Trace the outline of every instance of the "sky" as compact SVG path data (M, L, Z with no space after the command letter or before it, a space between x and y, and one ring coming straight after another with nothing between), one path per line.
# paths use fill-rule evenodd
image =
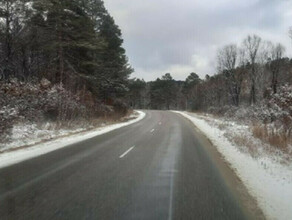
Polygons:
M154 80L169 72L176 80L183 80L192 72L196 72L202 79L207 74L212 75L217 72L216 63L216 52L222 47L227 44L234 43L240 46L244 38L250 34L255 34L265 40L283 44L286 49L286 56L292 57L292 41L289 37L288 31L290 26L292 26L292 0L104 0L106 8L114 18L117 25L121 28L124 41L124 47L130 63L135 70L131 77L142 78L147 81Z

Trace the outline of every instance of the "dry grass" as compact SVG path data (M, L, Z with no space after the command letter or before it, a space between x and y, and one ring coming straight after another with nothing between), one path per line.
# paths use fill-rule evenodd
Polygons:
M284 130L281 131L280 129L269 129L267 125L261 125L257 124L253 126L252 131L253 135L263 141L280 150L284 152L289 152L289 145L292 145L292 137L290 133Z
M252 141L245 136L241 135L236 135L232 137L231 136L232 141L238 146L239 146L239 150L243 152L247 152L253 157L258 157L259 155L258 146Z

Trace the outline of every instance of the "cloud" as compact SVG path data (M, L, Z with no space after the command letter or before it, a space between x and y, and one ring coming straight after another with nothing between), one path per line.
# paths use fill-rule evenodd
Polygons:
M117 24L121 27L125 41L124 45L132 65L136 71L132 77L139 77L149 80L155 79L165 73L170 72L175 78L182 79L186 78L190 72L197 72L202 78L206 74L213 74L216 70L216 52L219 47L229 43L236 43L240 44L244 37L248 34L256 33L264 39L282 42L287 48L288 55L291 53L291 47L287 32L288 32L289 23L292 19L292 1L284 0L207 0L203 1L199 0L149 0L145 1L137 0L108 0L104 3L115 19Z

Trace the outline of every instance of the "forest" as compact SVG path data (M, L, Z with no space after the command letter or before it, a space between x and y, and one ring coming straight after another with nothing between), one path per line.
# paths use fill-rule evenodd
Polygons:
M217 51L217 73L212 75L207 75L202 80L197 73L191 72L185 81L177 81L172 78L171 73L167 73L161 77L154 81L146 82L142 79L132 79L130 82L130 105L135 108L166 109L166 110L173 109L197 111L212 111L224 109L226 107L247 107L259 105L266 99L270 99L278 94L279 97L282 93L291 87L292 83L292 60L284 56L285 52L285 48L280 44L273 44L272 42L264 41L258 35L249 35L243 41L241 46L233 44L227 45Z
M81 120L89 121L93 118L114 116L118 117L126 114L128 109L125 100L128 89L128 79L133 70L129 64L125 53L121 31L105 7L102 0L10 0L1 0L0 5L0 135L3 139L10 133L13 126L18 123L32 123L48 121L57 122L61 125Z
M183 110L212 112L225 113L229 108L251 107L258 106L267 100L271 100L278 97L285 98L290 98L292 79L292 59L285 57L285 48L280 43L276 44L262 40L258 35L249 35L243 41L241 46L233 44L227 45L217 51L217 73L212 75L207 75L202 80L197 73L191 72L185 81L177 81L172 78L171 73L167 73L161 77L154 81L146 82L142 79L131 79L129 84L130 88L130 104L133 108L150 109L163 109L168 110L172 109Z

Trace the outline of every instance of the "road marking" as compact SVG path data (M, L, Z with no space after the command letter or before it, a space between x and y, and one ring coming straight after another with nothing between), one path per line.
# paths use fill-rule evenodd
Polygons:
M132 150L134 150L132 149L136 146L134 146L130 148L119 157L119 158L123 158L125 156Z
M153 129L149 132L153 133L155 130L156 129Z
M163 122L159 122L159 125L163 124L161 123Z
M170 192L169 205L168 216L168 220L172 220L173 208L173 189L174 179L174 175L175 174L171 173L170 186Z

